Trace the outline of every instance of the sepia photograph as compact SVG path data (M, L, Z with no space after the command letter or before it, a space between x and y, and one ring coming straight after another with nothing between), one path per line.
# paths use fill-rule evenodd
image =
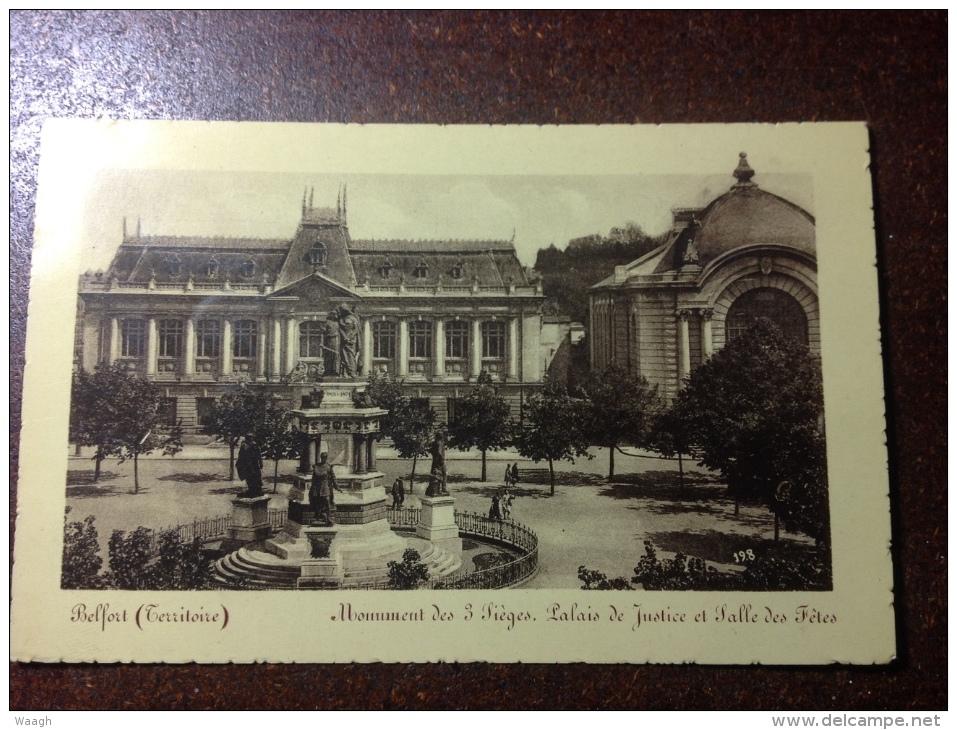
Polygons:
M653 164L582 170L576 159L554 166L547 133L536 165L514 170L479 159L481 147L520 140L531 129L419 129L420 139L377 168L378 150L411 133L405 128L366 130L299 125L133 125L81 129L117 154L92 166L68 160L84 189L62 218L56 203L71 178L41 177L41 196L70 240L47 239L69 252L55 278L65 283L74 264L72 309L56 285L56 308L69 313L65 322L37 314L74 353L56 364L57 388L69 393L59 454L61 488L43 508L62 503L62 538L47 545L58 555L58 589L73 625L213 623L225 631L241 600L306 601L338 623L456 621L504 622L509 632L522 622L616 622L681 631L680 623L838 625L835 556L853 562L866 557L835 536L830 413L825 411L827 344L818 278L820 175L775 153L775 143L795 131L757 127L689 129L709 155L661 158L662 132L618 127ZM212 141L225 142L232 163L251 137L261 136L264 164L220 165ZM305 138L317 162L286 167L271 150L294 150ZM555 130L595 149L595 129ZM140 155L161 154L162 164L134 164L122 150L131 147ZM68 124L48 149L74 149ZM336 135L357 146L339 146L341 161L324 158ZM856 488L838 475L838 494L854 500ZM414 164L424 144L441 164ZM886 520L886 506L875 493L869 507ZM450 149L475 157L449 166ZM789 599L787 609L770 605L761 595ZM178 598L138 601L133 592ZM48 230L40 212L37 245Z

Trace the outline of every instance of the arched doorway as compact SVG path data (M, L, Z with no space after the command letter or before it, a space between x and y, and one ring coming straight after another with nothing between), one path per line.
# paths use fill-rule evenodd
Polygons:
M729 342L742 335L751 327L756 319L764 317L772 321L779 327L784 335L805 345L809 344L807 316L799 302L788 293L774 288L763 287L749 290L736 299L729 308L726 319L726 341Z

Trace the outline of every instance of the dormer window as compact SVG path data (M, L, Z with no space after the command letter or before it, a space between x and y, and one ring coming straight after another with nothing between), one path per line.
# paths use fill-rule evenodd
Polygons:
M426 278L428 275L428 265L424 261L421 262L414 268L413 273L414 278Z
M166 260L167 268L168 272L170 276L178 276L181 272L181 262L178 257L174 257Z
M462 278L464 266L462 262L458 262L450 269L450 274L453 279L458 280Z
M247 260L242 263L240 269L240 273L242 277L247 278L252 278L255 274L256 266L255 262L251 260Z
M386 279L388 278L393 268L394 268L391 262L387 261L378 268L378 273L381 278Z
M325 266L326 262L326 248L322 243L317 241L308 253L309 263L315 268Z
M218 273L219 267L219 263L215 259L211 259L206 265L205 269L205 273L206 277L211 278L215 277Z

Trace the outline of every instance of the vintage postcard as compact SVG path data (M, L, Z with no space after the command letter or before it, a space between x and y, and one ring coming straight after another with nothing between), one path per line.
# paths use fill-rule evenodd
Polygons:
M542 127L359 126L57 120L44 127L40 162L17 502L11 654L15 660L54 662L507 662L888 663L896 654L880 338L867 129L861 124Z

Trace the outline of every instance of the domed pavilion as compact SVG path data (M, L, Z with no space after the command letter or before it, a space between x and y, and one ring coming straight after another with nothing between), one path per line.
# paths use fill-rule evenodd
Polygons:
M683 379L720 347L745 331L758 316L770 318L787 334L820 353L814 217L794 203L765 190L754 181L755 173L742 151L730 189L703 208L674 208L673 225L665 244L629 264L617 267L613 275L593 286L589 292L592 369L599 371L613 362L649 379L666 399L672 399Z

